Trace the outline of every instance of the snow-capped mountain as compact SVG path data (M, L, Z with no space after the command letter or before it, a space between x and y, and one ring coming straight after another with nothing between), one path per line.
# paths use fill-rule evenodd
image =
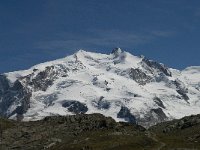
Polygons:
M149 126L159 122L176 118L180 118L187 115L196 114L200 113L200 66L185 68L187 69L181 71L169 68L164 65L141 56L142 57L135 56L116 47L110 55L88 52L81 50L74 54L61 59L36 65L27 70L12 72L0 75L0 115L12 119L23 119L24 121L41 119L46 116L57 115L68 115L82 113L101 113L106 116L110 116L119 121L127 121L140 124L144 126Z

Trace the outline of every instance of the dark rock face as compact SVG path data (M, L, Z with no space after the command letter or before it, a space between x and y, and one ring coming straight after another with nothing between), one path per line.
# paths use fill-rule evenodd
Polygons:
M156 115L157 113L157 116L160 121L164 121L167 117L166 115L161 108L156 108L158 109L151 109L151 112L155 113Z
M0 107L0 112L1 116L6 116L6 112L4 111L8 111L7 110L13 101L12 98L13 97L9 95L10 91L9 93L9 87L10 89L9 83L6 77L7 76L1 75L0 76L0 100L1 98Z
M111 104L109 104L111 103L105 100L104 101L104 97L102 95L97 102L95 101L93 101L93 105L99 109L109 109Z
M49 94L35 97L37 99L42 100L43 103L47 106L51 106L55 103L53 103L56 99L57 101L58 95L57 97L57 93L51 93L53 94Z
M68 102L68 100L62 104L62 106L67 108L68 110L69 111L75 114L82 114L87 112L88 110L87 106L84 104L78 101L70 100Z
M164 66L164 65L159 63L155 61L149 60L145 58L144 57L142 61L146 63L150 68L153 68L158 70L163 73L167 76L171 76L171 73L168 68Z
M126 107L124 106L123 105L117 115L117 118L122 118L126 121L131 122L129 123L134 123L135 125L136 121L136 118L131 114L129 109Z
M153 99L156 104L160 107L164 108L165 110L165 107L161 99L157 97L156 97Z
M21 103L21 105L17 107L15 111L12 113L17 113L18 115L22 115L27 111L30 106L30 102L31 92L26 88L22 85L20 81L16 80L16 81L13 86L12 88L11 86L11 92L15 92L13 91L17 92L15 93L16 95L16 100Z
M154 108L156 109L152 109L147 113L146 114L144 118L141 118L137 119L138 124L139 124L145 127L148 127L156 124L167 120L168 118L161 108Z
M119 48L114 48L111 53L114 55L114 58L117 58L123 51Z
M147 83L151 82L151 77L147 75L139 69L135 69L131 68L129 72L129 74L130 78L134 80L141 85L145 85Z
M57 88L62 89L72 86L72 85L80 82L81 81L73 80L66 80L68 81L64 81L58 84L57 83Z
M54 66L47 66L44 71L39 72L33 80L32 77L34 74L34 73L21 78L22 81L26 83L26 85L28 85L32 87L33 87L34 90L37 91L39 90L46 91L47 88L53 84L53 82L56 78L58 73L55 71L54 70Z
M164 81L165 82L169 82L169 80L167 76L165 74L161 73L160 74L154 77L154 78L156 82L160 82Z
M0 107L0 115L6 117L8 117L15 113L17 113L17 115L21 115L27 111L29 107L30 102L31 92L26 88L25 88L19 80L17 80L12 84L14 85L9 85L9 83L5 76L3 75L1 75L0 80L0 100L1 98ZM9 108L12 104L20 105L12 112L8 114Z
M177 90L177 94L178 92L182 97L182 98L188 102L189 98L185 92L181 90Z
M0 105L0 115L4 117L9 117L15 114L16 113L18 118L18 116L23 116L23 114L27 111L30 106L30 98L32 94L32 91L27 87L32 87L31 89L35 91L41 90L45 92L47 88L53 84L53 82L57 77L58 72L54 71L54 66L47 66L44 71L42 71L37 74L34 73L39 70L35 69L34 68L33 73L23 77L18 78L15 82L11 84L8 80L5 75L0 75L0 100L1 98ZM17 106L15 110L10 110L10 106L13 106L11 105L15 105ZM24 117L19 117L22 118Z
M9 83L6 77L7 76L1 75L0 76L0 95L4 94L3 93L9 89Z
M189 98L187 95L188 91L187 87L186 89L185 86L180 82L182 81L176 80L171 82L176 86L177 91L176 89L177 93L179 93L182 97L182 98L188 102Z

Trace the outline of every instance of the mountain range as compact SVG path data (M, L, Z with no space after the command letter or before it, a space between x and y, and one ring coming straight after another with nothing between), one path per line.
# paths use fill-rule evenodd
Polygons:
M141 125L145 127L149 127L163 121L168 121L174 119L178 119L190 115L200 113L200 66L194 66L181 70L170 68L161 63L149 59L143 56L135 56L118 48L114 48L110 54L102 54L80 50L72 55L68 56L64 58L36 65L27 70L16 71L2 74L0 76L0 116L11 119L27 121L41 120L47 116L60 116L78 114L86 114L99 113L112 118L118 121L123 121Z

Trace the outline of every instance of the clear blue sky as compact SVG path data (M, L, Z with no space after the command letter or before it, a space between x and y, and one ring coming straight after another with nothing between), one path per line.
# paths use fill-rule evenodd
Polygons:
M71 54L81 48L86 50L99 52L108 53L115 47L120 47L136 55L144 55L151 59L153 59L163 63L170 67L181 69L193 65L200 65L200 0L108 0L0 0L0 73L22 69L26 69L35 64L62 57Z

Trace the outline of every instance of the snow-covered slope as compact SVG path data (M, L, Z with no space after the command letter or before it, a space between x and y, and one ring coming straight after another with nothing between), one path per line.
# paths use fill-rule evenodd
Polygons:
M36 120L41 119L46 116L53 115L68 115L80 113L101 113L106 116L110 116L119 121L127 121L140 124L146 126L152 125L156 123L175 118L180 118L187 115L200 113L200 67L189 67L182 71L168 68L162 64L149 60L144 57L138 57L123 51L119 48L115 48L110 55L88 52L81 50L74 54L65 58L41 64L34 66L28 70L7 73L0 75L0 114L11 119Z

